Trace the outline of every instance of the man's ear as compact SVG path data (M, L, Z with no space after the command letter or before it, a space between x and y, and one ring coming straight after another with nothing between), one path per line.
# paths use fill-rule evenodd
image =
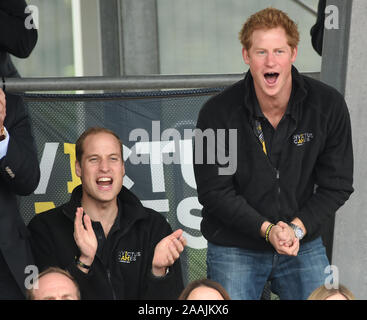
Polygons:
M294 63L296 59L298 52L298 47L296 47L292 49L292 54L291 59L292 63Z
M248 51L243 47L242 50L242 55L245 63L249 65L250 61L250 59Z
M80 164L76 159L75 164L75 172L76 174L80 179L81 175L81 168Z

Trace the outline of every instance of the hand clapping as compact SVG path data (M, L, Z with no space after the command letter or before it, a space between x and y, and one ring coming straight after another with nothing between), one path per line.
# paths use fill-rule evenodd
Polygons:
M86 213L83 218L83 207L78 207L75 215L74 228L74 238L77 245L80 250L81 254L79 260L83 263L87 265L91 265L94 259L97 250L98 244L92 225L90 217ZM85 272L88 270L80 269Z
M164 276L166 272L166 268L174 264L174 263L179 257L181 253L186 245L186 240L183 236L183 229L179 229L174 232L161 240L155 247L154 255L152 263L152 271L155 276Z

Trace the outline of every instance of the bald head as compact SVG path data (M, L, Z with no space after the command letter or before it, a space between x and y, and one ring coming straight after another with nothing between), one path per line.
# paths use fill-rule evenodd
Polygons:
M80 300L80 295L79 290L75 281L69 275L65 273L55 272L49 272L43 275L40 275L34 287L31 291L31 299L34 300Z

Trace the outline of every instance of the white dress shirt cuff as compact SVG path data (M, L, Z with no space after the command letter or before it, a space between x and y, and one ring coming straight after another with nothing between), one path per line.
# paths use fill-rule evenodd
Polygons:
M4 129L6 133L6 138L2 141L0 141L0 159L1 159L6 156L8 148L9 141L10 137L8 132L7 131L5 127L4 128Z

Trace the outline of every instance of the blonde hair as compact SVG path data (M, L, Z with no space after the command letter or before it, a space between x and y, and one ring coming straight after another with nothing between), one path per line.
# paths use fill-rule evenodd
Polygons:
M254 31L264 29L266 30L275 28L280 27L284 29L287 36L288 41L288 45L293 49L297 47L300 38L297 25L294 21L290 19L288 15L282 11L271 7L270 7L257 12L250 16L244 24L239 34L239 38L243 46L247 51L252 47L251 37Z
M338 288L334 288L328 289L323 285L318 288L314 290L308 298L307 300L325 300L330 297L334 295L339 294L343 295L347 300L355 300L355 298L353 294L349 289L342 285L338 285L340 286Z

